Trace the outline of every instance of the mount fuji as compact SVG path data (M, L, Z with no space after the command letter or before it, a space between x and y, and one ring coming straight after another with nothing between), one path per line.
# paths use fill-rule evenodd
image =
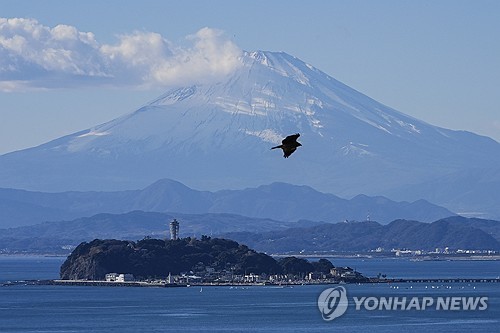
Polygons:
M172 89L136 111L108 122L38 146L0 156L0 186L42 191L95 190L117 190L142 188L161 178L175 179L193 188L208 190L235 189L279 182L310 186L321 191L343 196L353 196L361 193L369 195L384 195L396 200L411 200L426 199L456 212L485 217L500 217L500 144L492 139L464 131L455 131L434 126L404 114L382 104L345 85L310 65L286 53L260 52L244 52L239 68L218 83L194 85ZM289 159L284 159L279 152L270 148L280 143L283 137L299 132L302 145Z

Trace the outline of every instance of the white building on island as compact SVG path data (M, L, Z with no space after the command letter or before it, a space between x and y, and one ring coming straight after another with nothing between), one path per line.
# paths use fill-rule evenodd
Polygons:
M107 282L127 282L134 281L134 276L131 274L126 274L120 273L122 274L114 273L109 273L105 275L105 278Z

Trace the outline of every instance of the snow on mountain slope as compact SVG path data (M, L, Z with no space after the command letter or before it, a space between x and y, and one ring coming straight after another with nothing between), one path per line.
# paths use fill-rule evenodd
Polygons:
M420 184L432 184L435 180L464 171L494 169L500 169L500 144L491 139L467 132L450 130L433 126L385 106L341 83L317 69L288 54L269 52L247 52L241 59L242 65L225 80L211 85L196 85L173 89L136 111L104 124L58 139L37 147L0 156L0 186L40 190L105 190L139 188L160 178L176 179L193 188L212 190L251 187L278 181L311 186L319 190L345 196L363 193L373 195L390 193L394 199L415 200L426 196ZM453 178L454 193L448 193L446 182L438 189L430 187L427 192L440 204L446 203L450 209L470 209L457 198L457 187L467 192L467 178ZM283 159L279 151L269 149L287 135L300 132L302 145L289 159ZM418 197L413 197L412 186L417 186ZM469 207L483 211L485 207Z

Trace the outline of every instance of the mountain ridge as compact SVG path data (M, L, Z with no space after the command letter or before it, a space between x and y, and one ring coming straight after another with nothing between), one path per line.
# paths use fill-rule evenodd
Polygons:
M452 250L462 249L475 250L491 250L498 251L500 247L500 241L497 234L500 229L500 222L496 221L496 238L480 228L473 227L473 223L456 223L446 219L442 219L431 223L424 223L416 221L402 220L396 220L386 225L381 225L376 222L361 222L326 224L307 227L300 227L270 232L236 232L223 234L223 236L241 242L245 242L258 250L273 253L327 251L372 251L378 248L388 251L392 249L433 250L437 248L443 249L448 247Z
M180 222L180 237L199 237L206 235L214 235L246 242L259 250L271 252L328 251L370 251L380 247L389 250L393 248L406 248L416 250L433 250L437 247L441 248L481 250L500 250L500 221L473 219L455 216L437 220L430 223L398 219L384 225L374 221L328 223L303 220L296 222L286 222L269 219L244 217L240 215L211 213L201 214L165 213L133 211L122 214L113 214L103 213L70 221L48 222L35 225L1 230L0 237L0 252L15 253L64 253L81 242L99 238L118 238L130 240L149 238L168 239L168 223L175 218Z
M0 212L0 227L10 227L33 224L46 221L68 220L103 213L117 214L137 210L156 212L174 212L192 214L215 213L226 213L258 218L267 218L283 221L311 220L333 222L345 220L365 220L370 213L371 217L385 223L397 218L411 218L429 221L453 215L451 211L422 200L413 202L396 202L383 197L358 196L349 200L331 194L319 192L308 186L299 186L282 183L277 183L241 190L225 190L213 192L194 190L177 181L166 179L155 182L141 190L134 190L110 192L65 192L55 193L31 192L26 190L0 189L0 207L6 206Z
M47 143L37 147L0 156L0 186L49 191L84 190L119 190L143 187L161 178L175 179L192 187L214 191L250 187L275 182L302 184L344 196L352 196L362 193L369 195L384 195L396 200L417 200L422 198L444 206L454 211L473 212L491 217L500 216L500 210L492 201L500 202L500 178L490 179L488 189L482 186L470 188L470 184L478 174L500 174L500 144L492 139L463 131L455 131L434 126L388 107L345 85L310 65L284 52L245 52L241 59L242 65L225 80L209 85L196 85L174 88L138 110L106 123ZM269 149L287 135L300 132L303 148L286 161Z

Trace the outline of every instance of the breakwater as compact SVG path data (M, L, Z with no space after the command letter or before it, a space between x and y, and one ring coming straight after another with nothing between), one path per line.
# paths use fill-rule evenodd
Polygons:
M433 279L417 278L415 279L371 279L369 283L500 283L500 278L443 278Z
M69 286L88 286L111 287L149 287L168 288L198 286L275 286L298 285L318 285L322 284L326 285L331 284L348 283L360 283L356 281L334 281L330 280L324 281L320 280L306 281L279 282L273 283L265 282L243 283L234 283L226 282L222 283L206 282L198 282L190 284L172 283L168 283L161 281L133 281L119 282L83 280L22 280L18 281L9 281L1 284L1 286L28 285L46 285ZM466 283L500 283L500 278L449 278L427 279L423 278L411 279L384 279L372 278L361 283L375 283L384 284L398 283L402 284L407 283L427 283L431 284Z
M102 281L98 280L94 281L88 280L22 280L20 281L9 281L2 284L2 286L23 285L46 285L69 286L92 286L115 287L181 287L186 287L186 284L156 282L136 281L116 282Z

